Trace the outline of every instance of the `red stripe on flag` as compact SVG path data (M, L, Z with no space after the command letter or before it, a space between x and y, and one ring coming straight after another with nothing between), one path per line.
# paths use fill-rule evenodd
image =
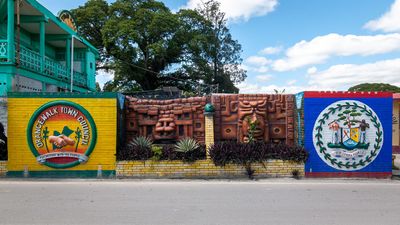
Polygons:
M390 92L353 92L337 91L339 92L334 91L330 92L328 91L308 91L304 92L304 98L392 98L394 95Z

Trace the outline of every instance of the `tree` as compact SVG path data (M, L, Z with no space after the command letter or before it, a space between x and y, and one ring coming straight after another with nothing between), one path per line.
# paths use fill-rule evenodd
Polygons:
M358 110L354 109L349 109L342 112L337 115L339 116L338 121L344 121L344 125L346 125L350 128L356 125L356 123L361 122L355 118L362 115L362 114L356 111Z
M96 90L97 92L101 92L101 88L99 82L96 82Z
M151 0L118 0L110 6L110 17L103 28L102 31L105 47L115 46L110 53L115 61L116 69L115 74L118 86L124 86L130 82L134 81L141 86L142 90L153 90L160 86L168 77L161 76L161 72L165 70L174 63L178 63L181 52L179 40L175 35L179 22L177 18L163 3Z
M191 38L185 44L185 60L181 70L193 77L200 78L206 84L218 84L220 92L238 92L238 88L233 85L244 81L247 72L240 67L242 60L241 55L241 46L238 41L234 40L227 26L227 21L224 13L220 11L220 4L216 1L212 0L202 3L194 12L190 10L180 10L179 15L183 24L183 28L187 30L186 36Z
M88 0L84 5L77 8L71 10L71 12L75 18L78 29L78 33L83 37L89 41L92 45L98 49L101 57L100 64L97 65L96 69L109 69L107 62L108 62L109 58L109 53L112 46L109 45L107 49L105 47L101 31L105 24L108 19L108 15L109 7L108 3L104 0Z
M246 76L245 71L240 68L241 58L241 45L233 39L226 25L225 15L219 10L219 3L212 1L206 2L197 10L185 9L173 14L162 2L151 0L117 0L108 6L106 0L89 0L86 4L72 11L76 16L79 32L101 50L103 62L101 68L112 69L114 73L114 80L106 83L103 90L108 91L119 91L130 92L140 90L152 90L164 86L176 86L184 91L197 92L202 86L219 85L219 92L235 92L239 90L233 85L244 80ZM101 12L96 16L96 11Z
M349 88L348 91L385 91L395 93L400 93L400 87L395 86L393 85L382 83L363 83Z

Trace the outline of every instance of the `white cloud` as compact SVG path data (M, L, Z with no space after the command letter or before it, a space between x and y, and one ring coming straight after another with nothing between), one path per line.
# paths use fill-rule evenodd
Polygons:
M365 24L364 27L365 28L376 31L381 30L387 32L400 32L400 0L396 0L392 5L389 11L387 12L379 18L375 20L372 20Z
M310 68L307 70L307 73L311 75L316 73L317 72L317 68L315 66Z
M114 79L114 72L112 71L108 71L108 72L104 70L98 70L97 72L96 79L96 83L97 81L102 89L103 87L106 82Z
M344 64L331 66L331 67L324 71L319 72L310 76L309 84L312 86L317 86L323 89L328 90L346 90L350 87L362 83L387 83L399 86L400 84L400 58L395 58L397 59L385 60L371 63L356 65L358 64Z
M280 93L284 91L285 94L295 94L300 92L309 90L313 90L317 91L322 90L321 88L314 86L301 86L291 85L283 86L273 85L261 86L257 84L252 84L244 82L237 85L236 85L239 89L240 91L238 92L242 93L257 94L261 93L266 94L274 94L276 89Z
M272 61L264 57L258 56L249 56L245 61L244 67L249 71L252 71L260 73L266 73L269 69L267 65L271 63Z
M256 76L256 79L263 82L269 81L274 77L271 75L265 74L267 75L260 75Z
M238 21L242 20L247 21L252 17L265 15L274 10L278 4L278 0L218 0L221 4L221 10L226 13L227 19L234 21ZM185 8L190 8L192 9L197 8L198 5L202 3L202 0L189 0Z
M398 33L371 36L341 35L333 33L323 36L316 37L310 41L303 40L297 43L286 51L286 56L285 58L274 61L272 65L273 69L277 71L289 71L309 65L325 63L324 62L333 56L348 56L355 55L366 56L387 53L400 50L400 34Z
M271 63L271 60L268 59L264 57L258 56L251 56L249 57L245 60L245 62L246 64L254 66L265 66Z
M260 73L265 73L269 71L269 68L266 66L262 66L260 67L249 67L249 71L252 71Z
M239 88L239 92L242 93L256 93L258 90L259 86L256 84L250 84L246 82L244 82L237 84L236 87Z
M259 52L259 54L264 55L270 55L277 54L281 52L283 48L280 46L278 47L267 47L263 49Z
M297 80L289 80L288 82L287 80L287 85L291 85L290 86L295 84L296 82L297 84Z

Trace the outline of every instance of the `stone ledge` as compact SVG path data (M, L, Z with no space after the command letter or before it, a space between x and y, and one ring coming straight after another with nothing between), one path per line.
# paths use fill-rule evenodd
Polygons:
M116 171L117 177L124 178L188 178L201 179L224 178L243 178L247 177L246 169L243 166L231 164L221 167L215 166L213 162L209 160L201 160L191 163L173 160L174 161L159 161L147 160L145 161L121 161L117 162ZM296 170L299 172L299 176L303 177L305 173L304 170L304 164L278 160L269 160L263 163L252 163L252 169L255 170L254 176L257 178L276 177L292 177L292 171Z

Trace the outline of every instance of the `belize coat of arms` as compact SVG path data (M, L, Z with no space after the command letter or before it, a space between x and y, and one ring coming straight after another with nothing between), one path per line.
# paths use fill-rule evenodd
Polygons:
M367 105L359 101L351 100L342 100L333 103L324 109L319 115L314 125L313 132L313 140L314 146L320 158L330 166L338 170L351 171L359 170L370 164L377 156L382 148L383 140L383 131L381 123L375 112Z

